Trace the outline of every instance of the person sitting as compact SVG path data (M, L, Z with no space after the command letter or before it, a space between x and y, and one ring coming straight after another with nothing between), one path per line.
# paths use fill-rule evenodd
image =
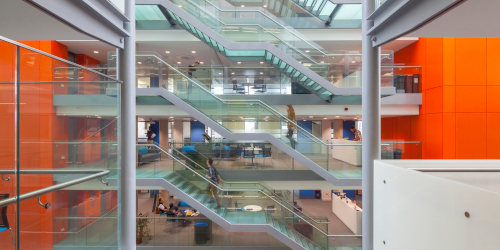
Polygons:
M174 206L173 209L175 212L176 215L177 213L177 217L186 217L186 214L184 210L180 209L176 206Z
M165 199L161 198L159 199L159 203L157 207L160 210L160 214L163 214L167 212L168 210L164 205L164 203L163 205L164 200Z

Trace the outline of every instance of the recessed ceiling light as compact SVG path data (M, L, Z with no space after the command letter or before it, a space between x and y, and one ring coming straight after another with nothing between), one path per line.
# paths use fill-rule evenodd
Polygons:
M333 60L335 57L332 57Z
M179 8L182 8L182 5L178 5Z
M355 118L353 119L357 119L359 118Z
M307 50L304 52L308 53L311 51Z
M192 51L192 53L196 53L196 51Z
M324 63L324 61L319 62L322 63Z
M326 120L328 118L324 117L326 118L322 118Z
M244 5L241 5L241 7L244 7Z
M339 116L336 116L337 119Z
M200 64L204 64L204 62L200 62Z
M166 53L170 53L170 51L166 51Z
M352 63L355 63L357 61L352 61Z
M241 62L236 62L239 64L241 64Z
M197 120L193 120L196 122L197 122Z
M260 72L260 74L263 74L263 72Z
M302 121L307 121L305 119Z
M265 62L260 62L260 64L263 64Z
M219 73L220 76L222 73Z
M265 8L267 8L267 5L262 6Z
M138 64L142 64L142 62L138 62Z
M95 54L96 52L96 54L100 52L96 51L94 51Z
M177 62L177 64L181 64L181 62Z
M234 72L230 73L234 75L235 73Z
M168 117L171 118L175 118L173 117Z

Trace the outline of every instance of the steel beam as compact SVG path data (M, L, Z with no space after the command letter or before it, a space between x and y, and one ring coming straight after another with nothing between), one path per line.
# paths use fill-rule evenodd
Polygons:
M124 48L119 50L118 57L119 79L123 81L121 88L120 116L121 120L120 127L120 136L119 151L120 163L118 189L119 194L118 225L118 249L125 250L135 250L136 248L136 193L136 137L136 101L135 56L136 52L135 35L135 0L125 0L125 16L132 22L124 22L124 28L131 35L124 38Z

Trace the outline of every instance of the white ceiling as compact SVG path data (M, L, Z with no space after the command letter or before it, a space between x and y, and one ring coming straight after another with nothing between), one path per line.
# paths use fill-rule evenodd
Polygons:
M499 13L500 7L500 0L467 0L467 1L453 9L416 31L407 35L413 37L500 37L500 30L497 25L500 23L500 17Z
M91 38L83 34L64 24L22 0L0 0L0 35L13 40L59 40L63 39L82 40L90 40Z

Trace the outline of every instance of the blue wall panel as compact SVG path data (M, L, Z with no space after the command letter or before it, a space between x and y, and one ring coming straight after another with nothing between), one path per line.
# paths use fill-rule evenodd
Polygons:
M203 142L203 138L202 134L205 133L205 126L203 123L199 122L191 122L191 142Z
M307 143L300 143L296 145L297 150L303 153L310 153L312 152L312 148L311 144ZM312 133L312 122L310 121L298 121L297 124L300 127L307 131L307 132ZM305 134L300 133L296 136L298 137L298 142L307 142L311 140L304 135Z
M354 138L354 133L350 131L350 128L353 126L355 126L355 121L343 121L343 138L349 137L349 140L353 140Z

